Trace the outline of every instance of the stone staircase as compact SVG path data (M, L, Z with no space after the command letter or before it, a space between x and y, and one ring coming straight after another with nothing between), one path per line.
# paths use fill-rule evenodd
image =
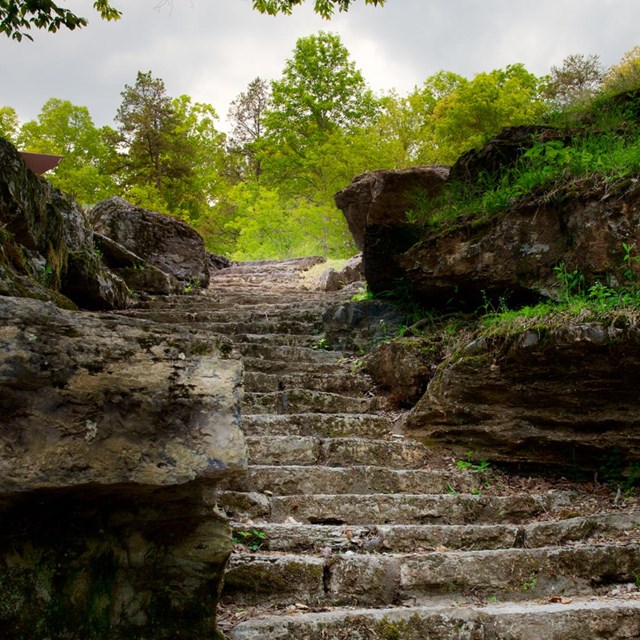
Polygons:
M223 630L232 640L292 640L553 639L640 638L640 516L635 499L597 487L510 477L472 463L457 465L455 460L408 438L397 429L395 419L350 354L324 350L322 314L327 307L350 299L350 292L324 293L306 289L299 274L311 264L306 260L241 264L214 274L209 290L201 295L166 298L139 306L133 313L157 321L197 323L210 330L228 335L245 359L245 392L242 421L249 449L248 475L228 482L219 492L218 505L232 518L236 543L226 576L220 619Z

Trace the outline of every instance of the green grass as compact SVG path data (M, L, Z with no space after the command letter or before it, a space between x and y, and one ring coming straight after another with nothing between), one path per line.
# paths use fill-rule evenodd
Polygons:
M503 168L497 175L481 174L473 183L451 182L440 197L434 200L423 193L415 193L413 208L407 212L407 220L440 231L462 219L467 223L483 222L515 206L559 201L574 194L599 191L623 193L627 189L634 186L640 176L640 125L637 114L640 97L636 96L626 101L616 101L615 97L604 97L580 111L571 111L564 127L557 129L557 135L547 141L532 139L530 147L512 164ZM561 114L556 116L556 125L561 121Z

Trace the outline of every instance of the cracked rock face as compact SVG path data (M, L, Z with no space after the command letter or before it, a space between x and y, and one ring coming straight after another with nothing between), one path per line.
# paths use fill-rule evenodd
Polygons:
M531 468L581 473L606 468L612 473L622 474L640 458L640 440L637 429L638 401L638 376L640 372L640 333L636 327L614 327L592 322L523 331L513 335L475 341L443 362L430 382L426 393L409 415L408 424L415 434L456 448L462 453L472 450L478 459L495 460Z
M137 207L120 198L112 197L99 203L93 209L90 214L95 231L113 240L149 264L176 280L183 286L194 285L206 287L209 281L209 257L200 235L184 221L165 215Z
M51 304L29 299L0 297L0 581L0 635L4 638L151 638L215 638L215 609L225 565L232 546L229 525L215 510L210 497L217 482L246 468L246 447L238 424L243 365L226 340L180 325L163 325L124 317L63 311Z

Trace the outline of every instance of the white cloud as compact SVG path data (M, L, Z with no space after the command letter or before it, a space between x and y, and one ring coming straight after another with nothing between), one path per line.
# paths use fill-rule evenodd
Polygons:
M158 0L113 0L125 14L119 23L104 23L94 16L86 30L53 34L35 33L35 43L0 40L0 105L13 105L24 120L35 117L48 97L59 97L88 107L98 125L110 123L117 110L124 85L134 83L137 71L149 71L164 80L169 95L189 94L196 100L211 103L224 120L230 102L257 76L269 79L278 77L298 38L322 30L338 32L373 89L405 92L442 68L469 76L520 61L533 73L544 74L571 52L597 53L605 64L612 64L639 42L640 2L633 0L388 0L384 8L373 8L358 0L349 14L339 14L329 24L313 14L309 1L292 16L265 17L252 11L250 0L174 0L171 11L167 5L157 11ZM88 0L69 0L66 5L81 12L90 11Z

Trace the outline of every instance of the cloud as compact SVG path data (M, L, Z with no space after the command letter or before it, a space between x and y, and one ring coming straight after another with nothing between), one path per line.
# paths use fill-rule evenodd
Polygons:
M77 32L35 33L35 43L0 40L0 105L13 105L23 120L34 118L49 97L58 97L88 107L97 125L110 124L119 106L124 85L134 83L137 71L150 71L165 82L169 95L190 94L194 100L211 103L224 120L230 103L256 75L268 79L278 77L298 38L322 30L338 32L369 83L377 91L397 88L402 94L442 68L469 76L520 61L532 72L542 75L567 55L575 52L599 54L604 64L613 64L638 42L636 25L640 22L640 4L635 0L390 0L382 8L369 7L359 0L347 14L338 14L330 23L322 20L311 11L310 0L290 16L267 17L252 11L250 0L176 0L157 9L158 0L114 0L124 14L118 23L104 23L94 14L88 27ZM66 5L84 14L90 10L88 0L69 0Z

